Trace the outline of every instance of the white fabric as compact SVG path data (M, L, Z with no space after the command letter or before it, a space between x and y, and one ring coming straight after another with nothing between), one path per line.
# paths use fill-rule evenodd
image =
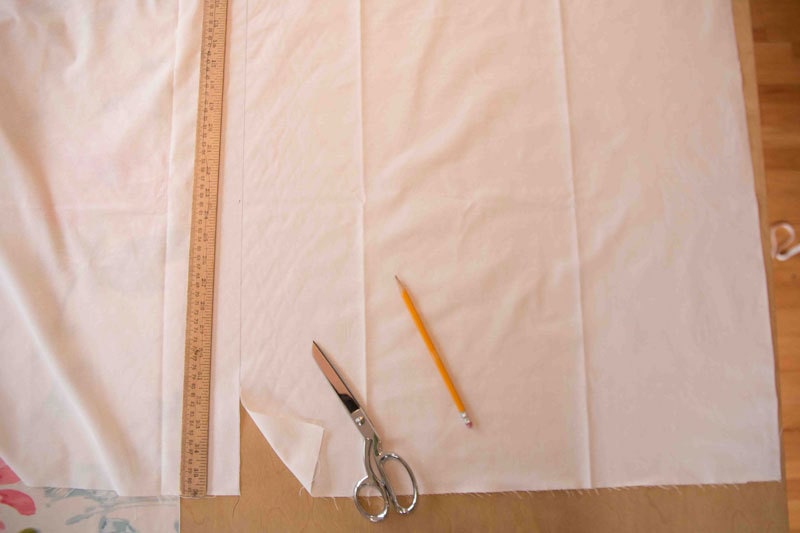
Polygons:
M672 483L725 483L780 479L777 410L767 302L737 57L728 0L480 2L332 2L231 0L220 211L210 482L211 494L238 493L238 383L243 403L283 460L314 495L349 495L362 470L360 437L309 356L315 338L347 377L385 439L385 447L408 459L424 492L575 488ZM6 67L0 82L0 210L0 338L2 351L0 453L27 484L112 489L123 495L177 493L187 245L196 104L200 16L197 0L168 5L97 4L88 0L61 5L18 1L0 7L0 36ZM396 291L394 273L406 281L476 424L465 429Z
M246 405L249 415L262 433L271 437L270 443L280 458L294 474L310 494L317 466L317 459L322 443L324 432L320 426L277 415L266 415Z
M188 230L196 112L200 10L196 0L173 3L21 2L5 2L0 9L0 44L5 58L0 85L0 212L0 348L3 357L0 378L0 454L27 484L114 490L123 495L177 494ZM238 494L238 350L218 351L214 394L210 493Z
M582 294L593 486L746 482L780 479L779 433L774 368L765 275L741 81L730 3L722 0L703 2L614 0L601 10L589 9L589 2L565 1L563 13Z
M314 423L325 430L311 494L347 496L362 473L360 437L309 355L314 338L344 373L384 438L386 448L404 456L415 470L423 493L575 488L676 483L727 483L780 479L776 395L767 302L739 69L729 3L664 0L505 2L300 2L287 0L233 5L247 12L247 28L232 39L231 48L247 58L243 91L229 92L228 107L244 110L242 129L228 133L228 154L241 154L241 207L222 214L224 225L239 217L241 314L219 317L219 324L241 324L242 398L256 416L279 417L288 429L262 424L261 430L306 486L309 462L318 459L317 439L287 440L285 436ZM401 301L392 275L406 281L476 425L465 429Z

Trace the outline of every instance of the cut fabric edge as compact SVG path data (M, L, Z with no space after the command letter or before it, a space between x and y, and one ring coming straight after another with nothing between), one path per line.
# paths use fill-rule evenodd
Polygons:
M256 411L249 406L247 401L242 396L241 401L243 406L258 428L261 433L287 468L302 485L308 493L312 494L312 487L320 454L324 430L321 426L293 417L274 415Z

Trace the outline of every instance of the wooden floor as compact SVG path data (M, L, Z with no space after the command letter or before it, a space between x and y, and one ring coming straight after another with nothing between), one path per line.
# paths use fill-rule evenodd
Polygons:
M800 231L800 0L751 0L751 12L761 115L761 125L766 172L768 215L770 221L786 220ZM783 438L787 483L788 506L791 531L800 532L800 255L787 262L773 261L772 269L781 395Z

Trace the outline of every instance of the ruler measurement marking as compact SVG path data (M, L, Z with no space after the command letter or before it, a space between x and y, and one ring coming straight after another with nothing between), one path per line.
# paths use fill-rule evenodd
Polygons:
M189 256L182 421L181 466L181 495L199 497L207 494L209 416L210 400L214 280L215 270L216 224L221 137L225 47L227 19L227 0L204 0L197 121Z

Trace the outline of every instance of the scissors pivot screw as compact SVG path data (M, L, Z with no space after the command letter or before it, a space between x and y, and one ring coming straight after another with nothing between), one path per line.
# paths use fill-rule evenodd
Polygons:
M355 420L356 425L360 427L364 424L364 417L362 416L358 416Z

